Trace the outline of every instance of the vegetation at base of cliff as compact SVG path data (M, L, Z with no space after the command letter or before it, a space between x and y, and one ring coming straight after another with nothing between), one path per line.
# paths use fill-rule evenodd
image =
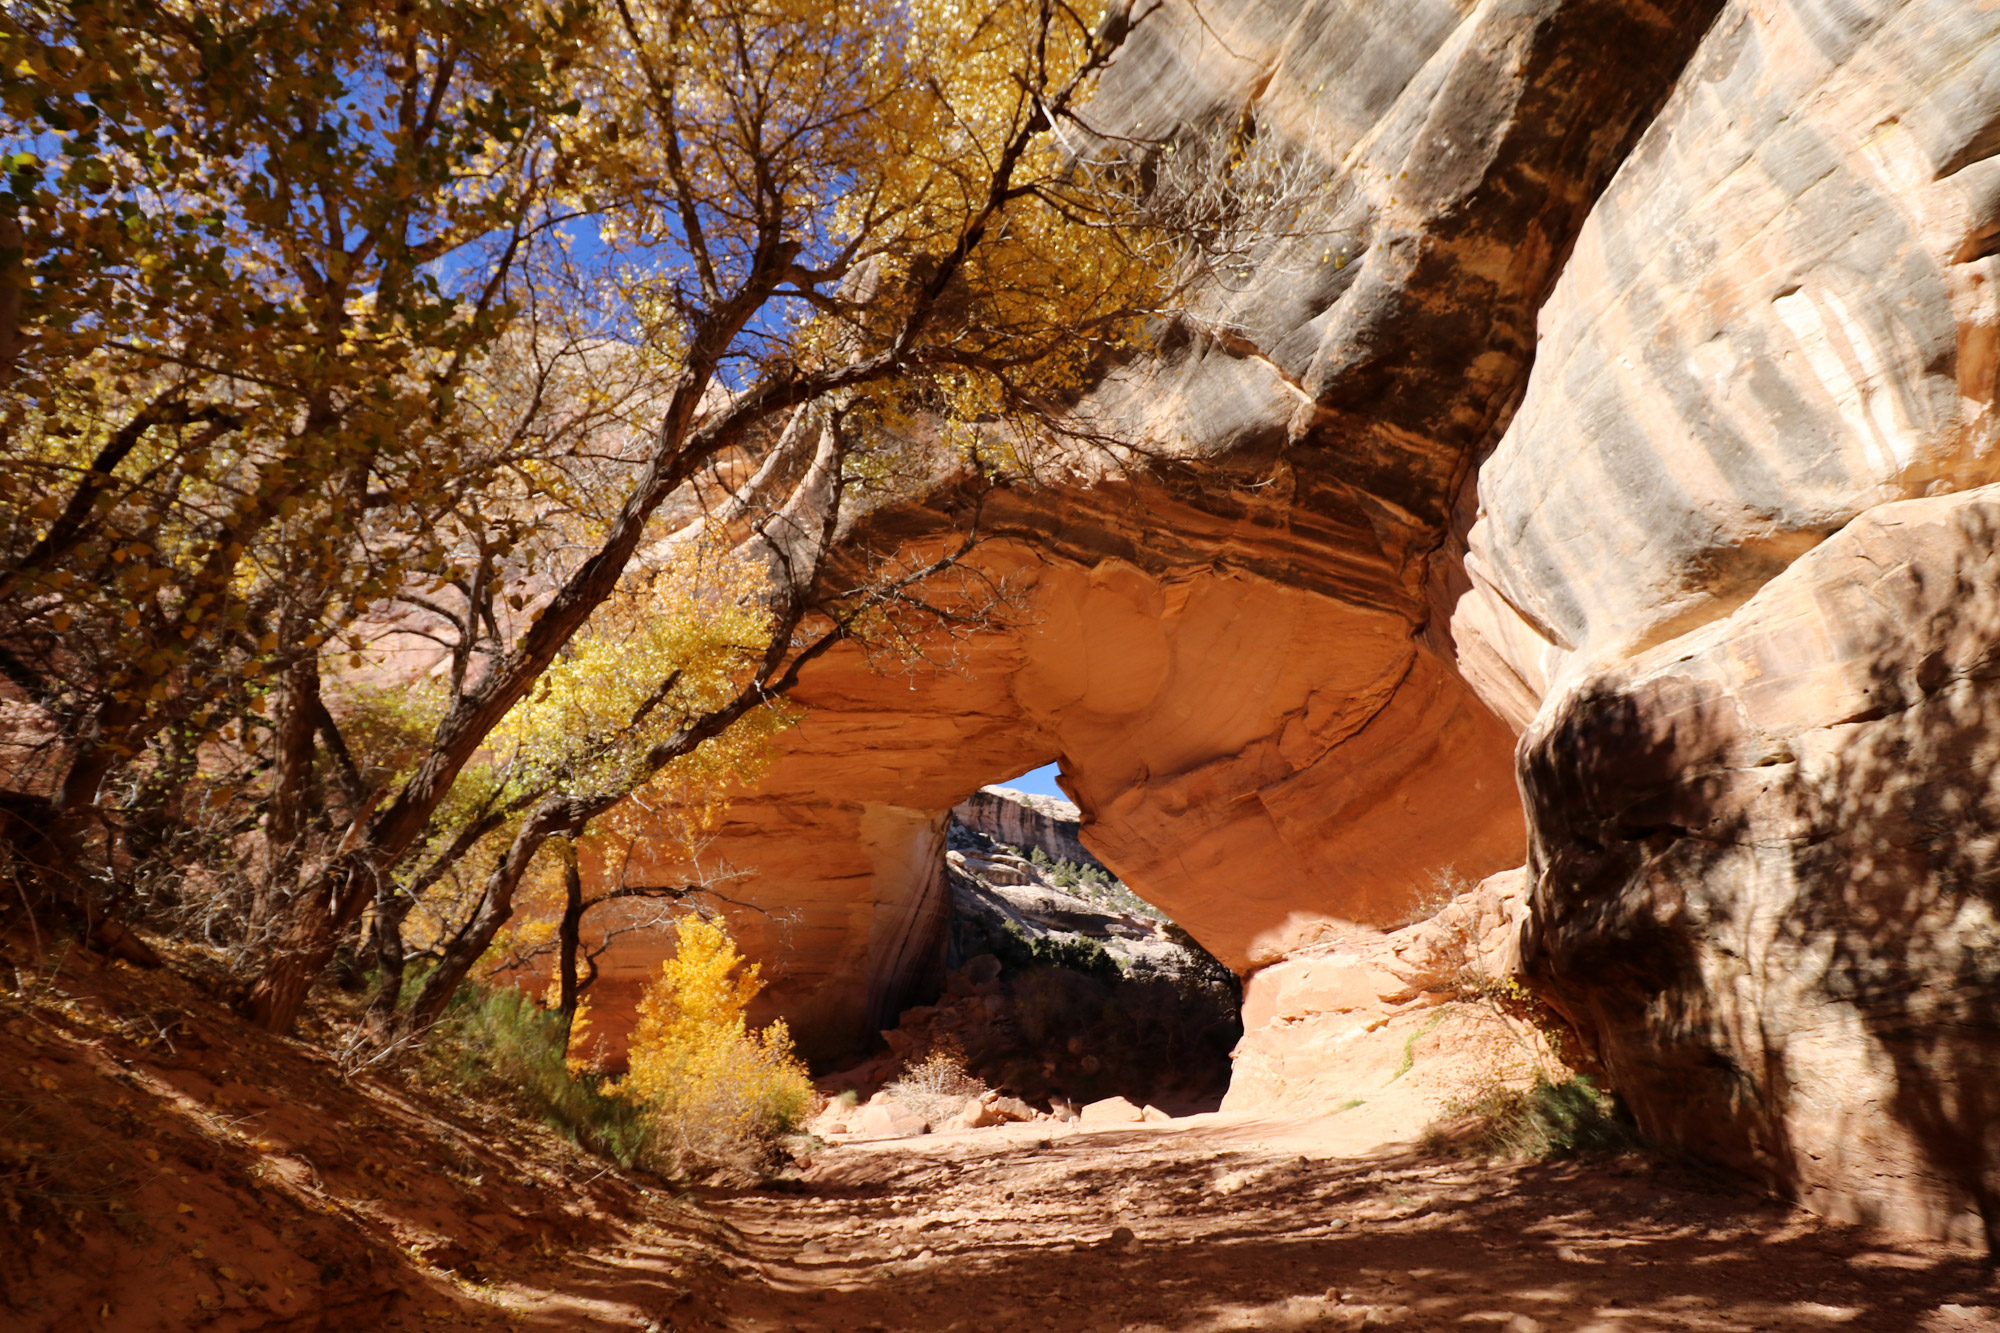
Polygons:
M750 1184L765 1175L778 1158L781 1141L811 1111L815 1097L805 1066L796 1057L786 1024L780 1019L754 1032L747 1024L746 1007L763 988L759 965L744 961L726 925L718 919L687 915L675 927L675 950L643 993L628 1053L629 1073L614 1087L615 1094L644 1109L649 1127L648 1156L657 1166L670 1172Z
M571 1069L560 1016L517 991L474 984L461 988L425 1045L417 1070L428 1080L448 1084L484 1098L506 1101L544 1122L582 1148L626 1168L646 1164L652 1136L652 1109L640 1102L616 1095L612 1080L596 1071Z
M1538 1160L1561 1156L1632 1151L1642 1144L1616 1098L1601 1090L1585 1075L1573 1075L1557 1082L1541 1076L1527 1087L1494 1086L1449 1103L1438 1120L1426 1130L1421 1146L1431 1154L1470 1158L1509 1158Z
M1097 941L1082 937L1057 938L1053 936L1031 939L1013 921L1001 922L998 929L982 932L987 951L1000 960L1003 977L1011 978L1040 969L1060 968L1093 977L1109 985L1114 985L1126 976L1117 959Z
M1040 847L1027 850L1027 859L1044 873L1049 882L1081 898L1114 911L1164 922L1168 920L1164 913L1132 892L1102 867L1052 858Z
M415 1057L414 1068L427 1081L511 1106L546 1123L571 1142L624 1168L641 1167L669 1177L755 1183L780 1161L783 1140L810 1111L814 1094L781 1021L755 1032L746 1025L745 1006L763 988L756 965L745 965L724 923L691 916L676 926L677 948L645 990L624 1076L606 1074L576 1056L562 1015L518 991L474 983L462 987Z
M1230 1052L1241 1037L1241 989L1235 976L1154 908L1146 911L1180 948L1180 959L1162 964L1151 954L1124 959L1087 934L1058 931L1031 937L1018 922L994 910L974 909L957 902L951 924L950 954L965 966L982 957L993 958L996 1014L943 997L931 1011L953 1031L948 1040L973 1074L996 1088L1027 1099L1065 1098L1088 1101L1111 1095L1136 1097L1219 1094L1227 1082ZM1084 889L1064 888L1110 912L1125 912L1129 892L1098 868L1053 861L1040 849L1017 849L953 821L949 836L952 849L982 856L1017 855L1039 871L1045 885L1056 882L1061 868L1073 869ZM934 1049L932 1033L916 1034L918 1054Z
M934 1125L959 1109L968 1098L976 1098L989 1091L988 1084L966 1070L963 1053L947 1044L932 1049L922 1060L907 1063L899 1076L886 1085L886 1090L892 1098L906 1105Z
M1233 977L1221 969L1167 974L1138 963L1127 972L1098 942L1084 938L1028 940L1018 932L963 917L954 922L957 945L971 958L989 953L1002 963L996 981L998 1017L983 1018L955 1039L966 1068L989 1085L1031 1100L1062 1096L1083 1102L1115 1094L1144 1099L1160 1093L1219 1090L1227 1081L1230 1051L1241 1036L1240 995ZM949 998L940 1001L944 1013L956 1012Z

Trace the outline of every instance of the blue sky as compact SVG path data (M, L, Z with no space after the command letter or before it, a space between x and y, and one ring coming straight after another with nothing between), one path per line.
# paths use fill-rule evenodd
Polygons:
M1055 777L1059 769L1059 764L1051 763L1023 775L991 784L1031 793L1050 796L1064 800L1069 799L1056 784Z

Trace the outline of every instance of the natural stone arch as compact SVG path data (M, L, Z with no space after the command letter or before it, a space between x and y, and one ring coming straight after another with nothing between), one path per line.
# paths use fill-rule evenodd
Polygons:
M1512 774L1512 735L1420 641L1409 616L1217 563L1205 568L1151 568L1121 556L1051 558L1017 538L988 547L983 559L1023 589L1015 626L961 644L954 668L907 675L873 669L858 651L833 655L812 672L798 697L809 709L771 772L727 813L707 856L749 872L729 892L761 909L731 913L740 938L771 979L767 1010L785 1016L807 1052L828 1057L857 1048L937 980L944 950L943 838L947 811L980 786L1060 758L1068 787L1085 814L1084 841L1107 866L1239 973L1278 958L1332 920L1397 924L1443 865L1476 877L1520 862L1524 838ZM659 954L659 941L637 939L606 957L596 1000L613 1036ZM683 872L661 845L640 843L623 871L636 881L664 881Z
M959 671L909 680L872 674L855 653L817 663L797 695L811 710L773 771L730 811L713 852L755 870L756 911L736 915L740 933L774 979L766 1012L784 1012L809 1052L832 1054L865 1038L923 984L943 906L936 877L945 811L980 785L1061 757L1087 816L1086 840L1105 862L1239 970L1275 956L1330 917L1395 921L1437 868L1475 874L1519 861L1522 835L1508 731L1461 682L1449 633L1476 463L1503 431L1534 359L1535 315L1591 204L1665 94L1720 0L1679 0L1643 7L1422 0L1390 32L1339 0L1204 9L1167 5L1112 68L1092 109L1098 125L1159 141L1244 122L1324 177L1327 231L1273 237L1244 281L1207 295L1158 360L1113 369L1090 395L1093 419L1131 451L1106 468L1083 461L1061 485L989 494L980 505L988 556L1033 579L1025 625L964 645ZM935 492L870 520L865 537L878 548L929 541L964 528L969 495L942 477ZM596 1010L613 1042L658 945L633 944L608 960Z

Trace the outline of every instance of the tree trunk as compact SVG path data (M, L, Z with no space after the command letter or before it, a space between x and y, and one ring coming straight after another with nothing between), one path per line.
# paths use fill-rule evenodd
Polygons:
M377 988L364 1017L367 1028L374 1033L385 1033L389 1030L401 1001L405 972L405 963L402 924L414 899L408 895L396 892L393 884L386 882L376 897L374 923L374 949L379 975Z
M561 851L564 864L565 904L558 931L559 953L559 1029L563 1049L567 1052L580 997L577 962L580 944L581 924L585 909L575 836L562 840Z
M272 947L271 956L245 1000L244 1011L251 1022L272 1032L289 1032L311 988L334 955L340 935L355 923L370 897L367 887L387 878L387 868L358 852L336 857L293 902L293 927Z
M312 654L285 671L277 697L274 736L275 768L266 832L267 864L252 910L252 927L262 928L283 914L283 908L298 892L298 875L302 859L307 800L315 750L315 732L321 710L317 656Z

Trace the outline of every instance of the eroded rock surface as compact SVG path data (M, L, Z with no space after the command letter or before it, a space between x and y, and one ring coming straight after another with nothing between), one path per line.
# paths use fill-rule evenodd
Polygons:
M1386 999L1364 927L1396 927L1440 868L1476 878L1518 863L1527 798L1525 975L1571 1015L1651 1133L1749 1170L1827 1210L1942 1231L2000 1224L2000 1143L1994 1139L1996 800L1992 790L2000 425L2000 6L1955 0L1267 2L1190 16L1171 6L1135 40L1097 107L1106 127L1167 138L1243 117L1322 176L1323 230L1280 241L1196 301L1164 358L1113 372L1090 401L1130 453L1055 486L988 497L979 513L993 567L1020 591L1018 619L953 651L948 671L876 675L857 656L825 660L800 695L813 709L764 789L732 810L718 853L751 871L741 928L779 973L770 999L816 1051L848 1046L935 982L944 921L943 812L985 783L1060 758L1090 852L1249 979L1254 1024L1238 1066L1237 1105L1321 1099L1340 1081L1338 1026ZM920 545L967 524L969 498L952 487L876 519L856 542ZM635 949L611 981L628 985L649 960Z
M1903 3L1730 5L1594 213L1542 317L1543 343L1522 409L1480 476L1466 596L1452 620L1462 672L1519 725L1534 882L1526 961L1531 979L1584 1026L1650 1134L1746 1169L1829 1212L1940 1231L1995 1229L2000 1186L1992 1097L2000 1039L1995 970L1994 730L1996 418L1994 414L2000 169L2000 11L1942 0Z
M1274 0L1215 8L1168 5L1142 27L1091 109L1096 125L1169 140L1248 123L1270 149L1319 179L1320 218L1277 235L1191 306L1161 360L1120 368L1088 405L1125 452L1078 462L1066 484L986 495L979 510L989 565L1020 593L1013 629L952 648L948 669L906 677L878 674L857 654L823 659L798 694L812 711L755 797L734 806L713 854L753 874L739 889L761 909L735 918L775 982L766 998L817 1056L852 1048L937 981L943 813L984 784L1059 758L1095 856L1239 971L1267 963L1344 922L1399 923L1432 871L1448 861L1474 877L1519 863L1522 836L1507 727L1463 684L1438 625L1452 587L1458 509L1474 464L1521 395L1534 350L1534 317L1594 199L1661 102L1719 0L1398 0L1394 5ZM947 486L925 502L880 515L853 542L922 544L969 522L969 494ZM609 1033L653 960L641 944L610 960L599 1001ZM669 874L641 849L631 873Z
M1526 964L1585 1028L1649 1133L1752 1171L1834 1215L1978 1235L2000 1196L2000 930L1994 891L2000 880L2000 794L1992 776L2000 735L2000 487L1873 508L1764 587L1732 616L1598 675L1547 712L1523 741L1539 878Z
M1243 1032L1223 1110L1285 1114L1332 1114L1384 1126L1384 1138L1396 1138L1497 1086L1523 1087L1541 1076L1557 1082L1568 1073L1549 1041L1506 984L1518 972L1517 938L1527 911L1525 872L1505 871L1453 897L1432 916L1392 932L1355 928L1341 937L1321 941L1255 973L1245 985Z
M991 786L983 788L953 808L952 814L959 827L1015 849L1038 849L1051 859L1083 866L1097 866L1096 857L1081 843L1082 812L1071 802L1003 787Z
M1673 95L1593 212L1543 314L1536 367L1519 414L1481 473L1469 564L1478 595L1461 604L1453 626L1465 670L1520 726L1549 687L1728 613L1801 554L1873 505L2000 480L2000 420L1993 414L2000 198L2000 20L1990 8L1947 0L1793 3L1730 6L1716 23Z

